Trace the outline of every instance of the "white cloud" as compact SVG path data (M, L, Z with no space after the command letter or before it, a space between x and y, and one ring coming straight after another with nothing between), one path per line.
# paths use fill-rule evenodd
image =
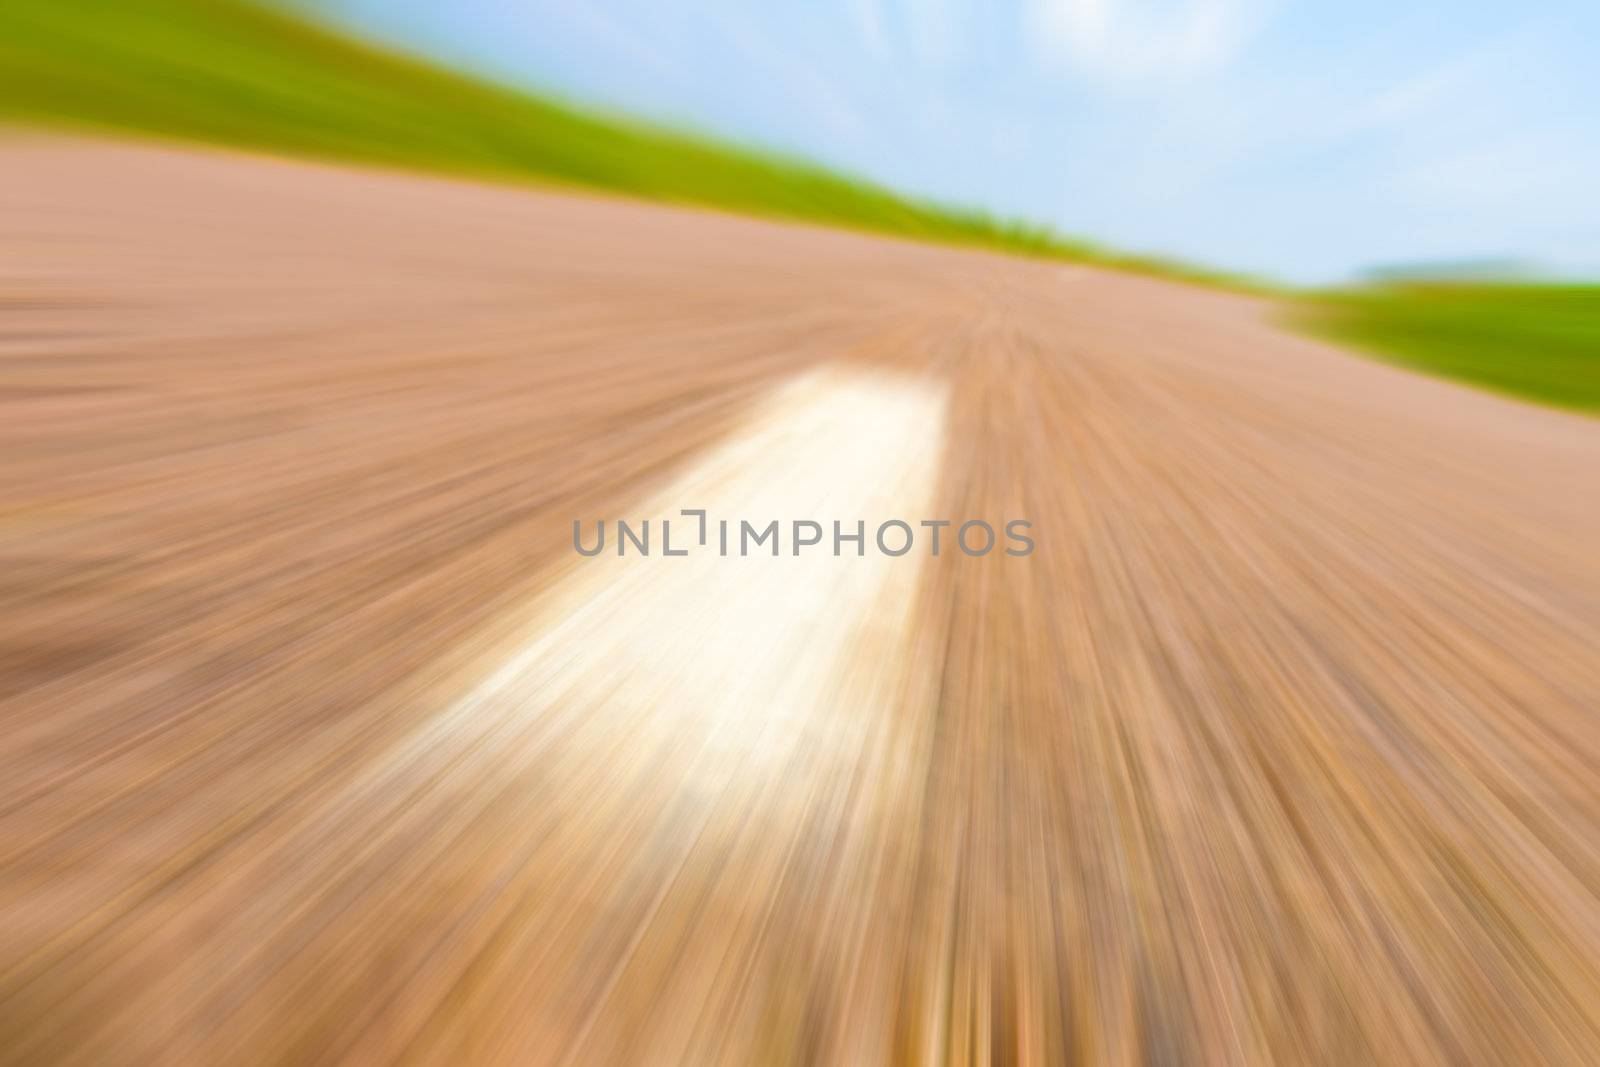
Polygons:
M1225 68L1252 40L1276 7L1275 0L1028 0L1025 24L1034 53L1049 64L1065 64L1070 70L1102 82L1123 87L1185 79Z

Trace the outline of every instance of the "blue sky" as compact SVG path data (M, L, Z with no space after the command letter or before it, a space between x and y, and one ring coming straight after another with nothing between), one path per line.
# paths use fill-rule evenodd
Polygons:
M1530 260L1566 272L1600 274L1600 0L710 0L319 0L340 20L367 33L515 83L808 156L908 191L1052 224L1065 233L1299 282L1333 281L1388 263L1486 258Z

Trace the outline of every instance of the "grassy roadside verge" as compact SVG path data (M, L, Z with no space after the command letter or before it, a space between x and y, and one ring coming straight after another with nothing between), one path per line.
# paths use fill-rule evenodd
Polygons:
M1370 353L1387 361L1506 394L1573 410L1600 414L1600 285L1566 285L1499 282L1421 282L1312 294L1293 307L1289 321L1306 332Z
M1147 257L1124 256L1032 225L903 197L881 187L797 160L730 146L632 121L599 116L535 94L515 91L378 48L256 0L8 0L0 5L0 119L108 130L505 181L571 184L648 198L1045 257L1071 259L1211 284L1244 284L1219 274Z

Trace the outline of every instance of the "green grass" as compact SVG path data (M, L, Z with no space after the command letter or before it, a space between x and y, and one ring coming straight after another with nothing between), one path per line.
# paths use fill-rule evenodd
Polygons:
M1588 412L1600 412L1600 285L1469 282L1419 282L1321 294L1305 299L1294 312L1294 323L1323 337L1373 353L1388 361L1537 402Z
M656 199L1033 255L1071 259L1219 284L1234 282L1222 275L1146 257L1122 256L1035 226L916 200L800 161L585 111L555 100L465 76L355 40L281 8L240 0L0 0L0 115L15 120L127 131L139 134L514 182L561 183Z

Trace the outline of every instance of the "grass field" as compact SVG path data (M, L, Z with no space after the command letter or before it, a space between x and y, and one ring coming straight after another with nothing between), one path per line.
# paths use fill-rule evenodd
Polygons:
M996 219L980 211L924 203L808 163L582 110L558 101L468 77L355 40L284 9L236 0L9 0L0 6L0 116L37 123L73 125L501 180L572 184L650 198L1029 254L1080 260L1215 283L1240 283L1235 279L1147 257L1126 256L1056 235L1044 227Z
M1293 321L1309 331L1409 367L1543 403L1585 411L1600 411L1600 285L1439 282L1390 285L1309 296L1297 309Z

